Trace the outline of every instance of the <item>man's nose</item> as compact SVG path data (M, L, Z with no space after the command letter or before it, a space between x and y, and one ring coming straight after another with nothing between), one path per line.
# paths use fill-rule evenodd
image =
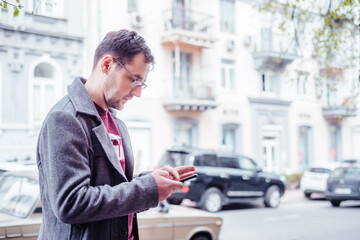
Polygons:
M139 87L135 87L132 91L133 95L134 95L139 98L140 96L141 98L142 88L141 86L137 86Z

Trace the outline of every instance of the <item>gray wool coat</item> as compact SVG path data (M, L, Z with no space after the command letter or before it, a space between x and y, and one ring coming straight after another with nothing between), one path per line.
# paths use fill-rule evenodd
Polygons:
M144 174L133 179L134 160L129 135L125 124L114 116L117 125L122 136L126 165L125 173L122 169L114 150L106 129L89 95L84 86L86 80L78 77L68 87L68 94L57 103L49 113L44 122L40 132L37 148L37 163L39 171L40 192L43 209L43 219L38 239L45 240L79 239L98 240L111 240L128 239L128 214L139 212L157 206L159 198L158 189L155 180L151 174ZM135 239L139 239L136 214L134 214L133 231Z

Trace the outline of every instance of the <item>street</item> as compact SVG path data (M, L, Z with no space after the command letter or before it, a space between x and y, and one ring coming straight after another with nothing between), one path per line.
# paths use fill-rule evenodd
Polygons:
M300 190L289 190L284 197L280 205L277 209L272 209L266 208L261 205L237 205L225 206L223 210L216 214L224 219L222 230L220 233L220 240L238 239L251 240L347 240L360 240L360 226L359 222L360 210L360 201L354 201L342 202L340 208L334 208L320 195L316 196L314 200L309 200L305 198Z

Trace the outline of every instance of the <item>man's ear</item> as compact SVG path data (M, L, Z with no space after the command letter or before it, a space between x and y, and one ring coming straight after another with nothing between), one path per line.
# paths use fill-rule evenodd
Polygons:
M101 71L106 74L109 72L110 68L111 65L113 61L113 57L109 55L106 55L101 59L100 63Z

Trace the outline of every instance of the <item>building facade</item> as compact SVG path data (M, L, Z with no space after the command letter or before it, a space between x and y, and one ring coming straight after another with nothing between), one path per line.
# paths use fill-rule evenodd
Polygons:
M37 139L42 120L55 102L63 96L71 79L82 72L83 66L84 38L84 25L82 13L75 10L83 7L82 2L60 1L55 5L48 6L37 0L20 1L24 7L21 12L19 17L14 18L11 6L6 10L0 9L0 134L0 160L15 160L34 159Z
M317 162L337 161L347 158L360 158L360 152L357 147L360 143L360 120L353 105L347 105L342 93L350 90L357 75L351 69L338 74L343 84L342 88L334 94L330 89L330 84L320 84L314 80L318 69L312 62L305 62L291 37L276 28L276 20L270 14L260 14L251 1L241 0L166 0L148 1L144 0L100 1L78 1L80 11L73 11L75 2L63 1L63 18L54 22L64 27L64 31L52 25L46 26L42 22L35 34L29 31L31 24L20 24L24 29L9 27L11 23L1 21L0 55L0 88L2 97L0 101L0 151L11 149L18 153L27 146L29 152L34 151L38 130L43 114L52 103L51 99L44 101L38 97L54 96L52 88L60 89L59 95L65 94L65 88L74 75L82 74L86 77L90 74L94 49L108 31L126 28L135 30L146 39L155 57L155 68L149 73L148 82L149 88L142 92L142 97L127 103L123 110L118 112L118 117L125 121L128 126L136 160L136 171L148 170L156 166L165 149L173 147L197 147L215 149L244 154L253 158L263 169L280 173L300 172ZM40 71L42 64L50 64L58 75ZM53 87L42 82L43 78L51 79L56 76ZM20 40L26 32L32 42ZM40 16L25 13L25 17L32 19ZM16 61L10 56L17 52L17 57L24 60ZM16 42L9 39L9 35L16 36ZM6 14L4 10L0 19L5 19ZM330 71L329 78L337 74ZM37 42L39 38L43 39L42 45ZM52 69L44 65L44 70ZM6 158L14 157L9 153ZM22 121L22 125L17 125L18 121Z

